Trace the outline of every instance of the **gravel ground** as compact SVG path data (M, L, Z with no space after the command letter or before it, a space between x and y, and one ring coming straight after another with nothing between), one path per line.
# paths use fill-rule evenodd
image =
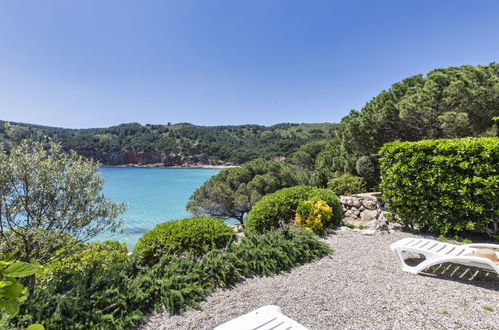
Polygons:
M273 304L279 306L284 314L311 329L353 328L357 329L455 328L499 329L499 278L497 274L456 265L446 265L419 275L414 275L401 271L389 248L390 244L411 234L397 232L389 234L377 233L373 236L366 236L357 231L344 229L329 235L327 241L335 251L333 255L295 269L288 273L273 277L263 277L244 280L232 289L220 290L209 296L201 305L201 310L190 310L182 315L170 316L166 313L155 314L143 325L142 330L171 329L211 329L223 323L264 305Z

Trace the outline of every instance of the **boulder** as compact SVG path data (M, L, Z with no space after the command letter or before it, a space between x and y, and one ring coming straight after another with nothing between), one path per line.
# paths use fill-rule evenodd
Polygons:
M345 198L343 203L348 206L352 206L353 204L352 198Z
M361 220L367 222L373 220L375 220L377 217L378 213L377 211L369 210L365 210L361 212L360 215Z
M377 221L374 219L375 220L371 220L366 223L365 226L368 229L374 229L374 231L377 227Z
M375 201L369 200L366 199L365 201L364 199L362 203L365 208L371 210L375 210L379 207L377 207L377 203Z
M354 213L350 210L347 210L344 215L346 216L344 217L355 217Z
M355 198L353 199L352 200L352 206L357 207L355 208L359 208L362 204L360 200L360 199Z

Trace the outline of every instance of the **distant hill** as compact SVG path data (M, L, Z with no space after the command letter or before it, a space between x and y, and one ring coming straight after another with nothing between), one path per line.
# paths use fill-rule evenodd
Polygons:
M95 159L106 165L140 165L161 164L167 166L178 166L202 164L220 165L225 164L240 164L256 158L269 158L282 156L286 157L294 152L302 145L309 142L326 139L335 138L335 124L326 123L312 124L279 124L268 127L257 125L225 126L198 126L186 123L167 125L143 125L136 123L129 123L107 128L77 129L69 129L11 122L11 125L17 127L16 140L35 135L39 132L62 144L66 150L72 149L84 156ZM4 121L0 121L0 138L5 139Z

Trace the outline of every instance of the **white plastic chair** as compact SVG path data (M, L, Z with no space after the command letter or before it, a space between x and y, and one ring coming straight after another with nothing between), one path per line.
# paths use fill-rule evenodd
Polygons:
M279 307L274 305L266 305L223 324L215 328L215 330L268 330L272 329L279 330L290 329L305 330L308 329L283 314Z
M492 270L499 274L499 264L487 258L475 256L469 256L465 255L475 252L478 248L499 249L499 245L493 244L476 244L456 245L433 240L407 237L394 243L389 247L395 254L403 271L405 271L416 274L431 266L443 263L455 263ZM402 255L403 251L424 255L425 260L415 266L410 266L406 264ZM499 255L496 251L498 257Z

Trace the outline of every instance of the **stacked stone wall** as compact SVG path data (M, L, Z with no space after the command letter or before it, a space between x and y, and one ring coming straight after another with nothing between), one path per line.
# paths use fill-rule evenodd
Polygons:
M366 193L344 196L340 196L340 200L342 205L344 217L343 222L347 225L361 226L371 230L380 230L387 229L386 209L384 203L380 200L381 192L373 192L371 193Z

